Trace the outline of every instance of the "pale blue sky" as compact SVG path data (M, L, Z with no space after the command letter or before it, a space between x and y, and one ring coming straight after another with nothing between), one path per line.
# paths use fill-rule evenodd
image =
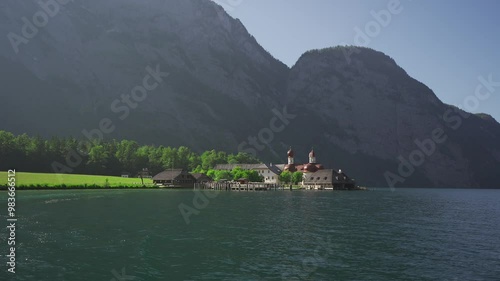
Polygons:
M372 37L366 46L383 52L390 56L413 77L430 87L440 99L449 104L461 105L466 97L474 94L480 76L488 77L492 73L494 81L500 81L500 1L492 0L400 0L401 12L393 15L388 25L381 28L379 34ZM356 27L365 31L366 24L374 19L370 12L374 11L387 10L389 0L221 0L213 0L223 6L230 15L241 20L251 34L255 36L259 43L275 57L291 67L304 51L344 44L355 45ZM500 86L489 99L480 102L478 109L473 112L487 112L500 121Z

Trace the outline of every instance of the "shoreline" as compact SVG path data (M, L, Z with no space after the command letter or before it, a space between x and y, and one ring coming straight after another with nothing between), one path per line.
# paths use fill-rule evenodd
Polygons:
M16 191L31 190L115 190L134 189L138 190L141 189L145 190L154 189L162 189L156 186L111 186L107 187L103 186L85 185L83 186L16 186ZM8 191L7 186L0 186L0 191Z
M107 186L109 187L93 185L73 186L41 186L16 186L16 191L41 190L39 191L56 190L198 190L190 187L172 187L168 188L156 186ZM293 188L292 191L363 191L370 190L368 189L339 190L322 190L298 188ZM8 191L8 186L0 186L0 191ZM280 191L290 191L289 187L284 189L280 189ZM213 189L201 189L204 190L215 190ZM267 191L274 191L272 190L264 190ZM214 191L220 191L219 189Z

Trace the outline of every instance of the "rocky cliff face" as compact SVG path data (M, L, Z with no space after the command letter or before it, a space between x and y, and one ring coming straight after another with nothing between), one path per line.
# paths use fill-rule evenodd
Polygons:
M16 108L23 109L23 115L15 118L3 128L16 132L81 135L82 129L93 130L102 118L111 118L117 126L111 137L135 138L139 141L191 146L200 149L207 146L224 147L237 147L237 134L260 119L254 117L271 115L267 107L274 107L285 93L288 68L262 48L239 21L228 16L221 7L207 0L203 1L188 0L150 1L125 0L103 1L92 0L70 2L60 6L59 11L26 43L19 44L17 54L9 40L2 40L0 51L2 83L9 90L1 92L6 101L2 109L4 118ZM33 15L44 10L34 1L12 1L2 2L0 34L14 33L23 37L24 16L34 27ZM131 95L131 90L143 83L147 66L170 74L137 105L127 106L121 95ZM123 106L130 107L130 115L122 121L125 110L117 110Z
M110 119L115 127L112 133L103 133L103 137L135 139L140 142L168 145L188 145L195 149L217 148L233 152L239 149L254 152L265 161L284 162L288 145L296 147L299 162L304 162L309 148L314 145L320 161L326 165L344 169L361 183L373 186L387 186L386 176L399 186L496 187L500 179L496 172L500 166L500 124L487 116L469 115L442 103L429 88L408 76L392 59L381 53L368 49L358 49L346 61L346 47L306 52L291 70L266 52L246 30L239 20L231 18L219 6L208 0L151 0L147 1L129 0L55 2L44 8L35 1L6 0L0 4L0 34L6 35L0 43L0 80L2 85L0 111L1 129L19 133L83 136L82 131L92 132L104 118ZM414 152L431 137L437 129L442 129L446 140L436 146L414 170L399 163L417 159ZM161 72L157 86L138 100L130 100L131 93L151 72ZM272 120L282 120L284 106L290 116L285 127L276 127ZM42 19L40 10L48 15L46 24L40 28Z
M291 70L288 86L288 102L294 105L294 110L308 115L307 120L318 120L321 126L310 126L310 133L325 141L325 146L346 152L337 164L346 163L349 170L365 178L376 179L372 184L377 185L386 178L391 182L401 185L446 186L462 187L467 186L495 186L494 180L499 178L494 173L500 165L498 158L500 139L499 124L490 117L479 118L442 103L428 87L412 78L389 57L379 52L363 48L357 48L354 52L346 46L317 51L311 51L303 55ZM347 60L345 54L353 53Z

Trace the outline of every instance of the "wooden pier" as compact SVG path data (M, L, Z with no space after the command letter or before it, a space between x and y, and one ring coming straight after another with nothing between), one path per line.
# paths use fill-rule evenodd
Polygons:
M214 190L237 191L260 191L281 190L289 190L289 187L280 186L279 184L260 183L254 182L247 183L231 182L208 182L204 183L194 183L194 189L209 189Z

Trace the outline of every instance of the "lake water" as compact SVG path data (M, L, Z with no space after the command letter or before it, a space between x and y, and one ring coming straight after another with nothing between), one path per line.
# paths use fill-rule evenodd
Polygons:
M6 272L7 230L3 226L0 235L2 268L0 280L107 280L389 280L500 280L500 191L492 190L399 189L394 192L383 190L364 192L303 191L235 192L209 193L210 199L193 201L197 195L192 191L150 190L58 191L17 191L17 207L16 252L17 262L15 275ZM0 195L2 226L6 225L6 195L4 191ZM186 209L198 207L186 222L178 207Z

